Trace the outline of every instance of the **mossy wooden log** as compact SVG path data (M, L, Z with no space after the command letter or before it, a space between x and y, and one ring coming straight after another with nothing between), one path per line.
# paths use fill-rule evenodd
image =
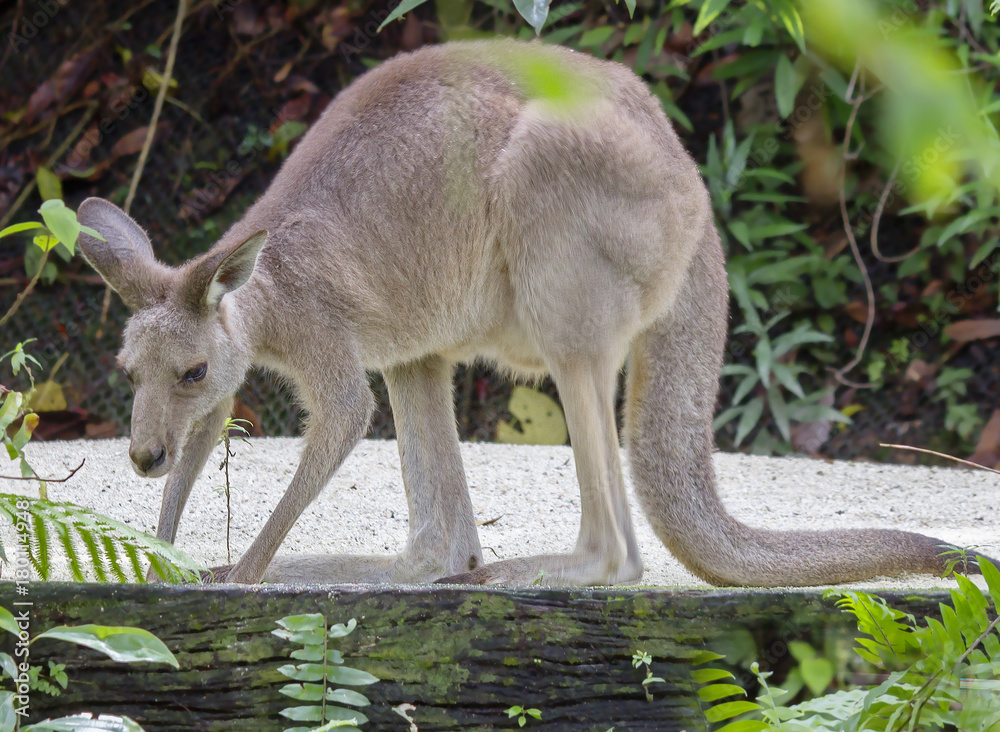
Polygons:
M177 657L181 667L117 664L92 651L45 639L32 646L32 662L67 662L70 690L56 699L32 693L32 720L85 710L129 715L152 731L209 730L271 731L293 726L277 714L292 703L277 692L285 680L277 671L294 646L271 634L277 619L290 614L321 612L332 623L357 618L359 629L338 643L348 665L371 672L383 681L363 689L372 702L369 729L408 729L391 707L410 702L419 731L517 728L503 710L515 704L542 709L542 721L529 720L530 727L564 730L705 730L685 659L712 639L738 628L772 639L767 654L780 658L789 639L817 637L825 628L845 629L852 623L818 592L531 590L470 589L443 587L183 587L57 583L31 584L32 634L60 624L134 625L160 636ZM923 593L918 597L885 594L894 604L918 615L936 614L945 593ZM653 686L654 702L647 702L640 683L645 673L632 667L631 656L640 647L653 656L653 671L667 682ZM8 583L0 584L0 604L9 608L20 599Z

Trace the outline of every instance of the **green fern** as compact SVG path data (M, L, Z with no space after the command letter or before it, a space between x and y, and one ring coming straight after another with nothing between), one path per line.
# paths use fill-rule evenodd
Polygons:
M789 732L868 730L887 732L946 730L1000 732L1000 706L997 702L1000 673L1000 570L982 557L978 562L987 585L989 596L965 576L955 575L958 588L951 590L951 604L940 604L941 621L930 617L920 625L913 616L890 607L883 599L861 592L830 590L826 596L838 597L837 606L855 616L860 633L855 650L860 657L889 674L879 686L839 691L787 707L775 700L781 690L768 686L769 672L762 672L755 662L751 668L761 688L756 704L742 701L717 703L703 711L709 723L728 722L715 732L763 732L768 729ZM705 668L692 671L701 701L708 702L739 694L740 688L727 683L733 676L723 669ZM694 666L722 658L706 651L691 659Z
M52 573L52 554L58 554L66 559L70 574L75 581L89 580L125 582L129 581L146 582L143 562L148 562L160 577L169 582L195 582L199 580L200 567L177 548L116 520L70 503L58 503L14 494L0 493L0 513L14 525L19 535L19 543L25 548L28 559L40 579L48 580Z

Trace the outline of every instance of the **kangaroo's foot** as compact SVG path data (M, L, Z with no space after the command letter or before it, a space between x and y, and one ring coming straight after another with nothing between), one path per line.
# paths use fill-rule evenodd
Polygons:
M454 575L437 580L438 583L457 584L497 584L517 586L587 586L624 584L638 581L642 577L643 565L638 555L631 556L620 562L595 554L574 553L565 555L542 555L501 561L485 565L469 572Z
M401 554L393 556L321 555L299 555L274 557L261 579L265 583L306 584L419 584L430 583L465 566L447 567L443 562ZM230 579L230 573L236 564L212 568L201 575L204 582L217 584L240 581L236 578Z

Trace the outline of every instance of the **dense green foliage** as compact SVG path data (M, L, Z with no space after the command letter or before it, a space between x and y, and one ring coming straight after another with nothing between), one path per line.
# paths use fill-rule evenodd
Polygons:
M951 604L940 604L941 620L929 618L923 623L891 607L882 599L863 592L831 590L826 595L838 598L837 606L855 617L859 633L854 650L858 656L885 679L880 683L853 688L843 688L824 694L835 679L831 662L813 653L802 657L800 670L812 697L787 707L784 691L768 685L771 672L763 672L755 661L750 667L761 689L755 703L741 699L720 701L746 695L743 688L732 683L734 675L725 669L706 667L691 671L708 723L725 723L716 732L763 732L770 729L788 732L854 732L858 731L947 730L993 732L1000 729L1000 706L996 702L997 680L1000 675L1000 571L986 560L979 561L988 589L985 595L973 581L956 574L957 588L951 590ZM690 660L696 667L726 658L721 654L702 650Z

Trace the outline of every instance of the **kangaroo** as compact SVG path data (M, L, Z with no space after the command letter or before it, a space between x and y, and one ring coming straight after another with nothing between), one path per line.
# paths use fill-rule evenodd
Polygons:
M268 190L209 251L176 268L158 262L146 233L120 209L102 199L86 199L78 218L107 239L80 236L83 255L134 312L125 328L118 362L135 390L129 454L139 476L167 476L156 536L172 543L189 493L232 409L233 397L251 366L270 369L291 381L308 414L301 460L293 479L252 545L235 565L215 570L216 582L410 583L425 582L592 585L635 582L644 572L626 495L614 409L618 372L628 362L624 435L637 494L659 538L691 571L713 584L756 586L814 585L944 569L937 538L893 530L771 531L747 527L728 514L717 493L712 463L713 417L727 328L729 285L706 186L653 95L627 67L553 46L498 40L443 44L393 58L360 77L337 96L284 163ZM476 358L523 377L552 374L564 406L581 493L581 523L572 552L484 563L460 455L452 395L452 365ZM397 556L274 556L290 528L365 433L374 407L366 371L381 370L391 399L409 515L408 540Z

